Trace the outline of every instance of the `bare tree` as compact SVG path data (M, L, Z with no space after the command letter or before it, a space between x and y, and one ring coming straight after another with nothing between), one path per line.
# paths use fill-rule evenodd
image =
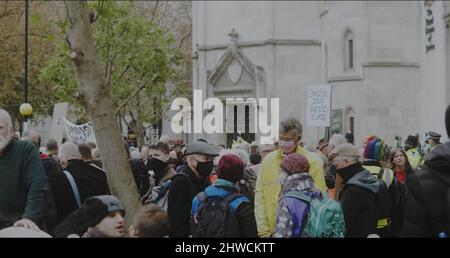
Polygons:
M107 91L103 65L100 62L97 56L90 29L91 23L88 6L86 1L65 1L65 5L67 17L70 27L67 37L67 41L70 49L70 56L73 62L78 89L77 98L87 112L89 120L93 123L98 145L108 177L109 182L112 193L118 196L123 203L126 210L126 224L131 223L131 219L140 207L139 196L127 158L119 128L115 118L113 105Z

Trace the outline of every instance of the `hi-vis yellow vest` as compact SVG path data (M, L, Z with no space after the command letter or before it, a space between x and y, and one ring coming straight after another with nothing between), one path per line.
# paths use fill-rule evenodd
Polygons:
M415 169L421 165L422 165L422 159L423 159L421 155L418 151L417 148L411 148L413 149L409 149L406 153L408 158L408 160L413 170L414 169Z

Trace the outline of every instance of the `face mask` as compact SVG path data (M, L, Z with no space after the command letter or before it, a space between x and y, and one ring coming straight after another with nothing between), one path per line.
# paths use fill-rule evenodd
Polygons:
M279 144L283 153L286 154L293 153L291 152L295 151L296 145L294 141L279 141Z
M213 161L201 162L197 161L197 165L196 169L197 171L201 177L207 177L211 174L213 167L214 166Z
M168 164L165 162L159 159L155 158L151 158L149 161L150 165L150 168L154 171L156 176L160 175L164 170L167 166Z

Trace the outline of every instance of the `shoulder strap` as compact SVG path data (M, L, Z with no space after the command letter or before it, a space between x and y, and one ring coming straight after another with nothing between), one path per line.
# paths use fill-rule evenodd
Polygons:
M79 208L81 207L81 201L79 193L77 186L73 177L68 171L64 170L63 172L67 178L71 187L76 201Z
M225 198L226 201L230 203L235 199L243 195L236 193L232 193L230 194L226 197Z
M289 191L282 197L290 197L298 199L309 203L310 201L311 203L311 197L308 196L298 191Z
M381 167L378 174L378 179L382 179L382 178L384 174L384 169L385 168Z
M447 201L446 205L447 211L447 235L450 235L450 186L447 190L447 197L446 195Z

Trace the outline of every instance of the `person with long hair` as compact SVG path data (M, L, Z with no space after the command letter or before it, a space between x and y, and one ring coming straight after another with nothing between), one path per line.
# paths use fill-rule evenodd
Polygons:
M390 157L390 163L395 176L399 182L405 184L406 178L410 176L413 172L412 167L409 161L406 153L401 149L398 149L392 153Z
M398 237L403 226L404 222L405 209L407 196L407 189L406 184L407 179L413 174L413 170L407 155L405 151L401 149L398 149L391 153L390 160L389 160L393 171L398 183L397 191L396 195L398 200L397 207L400 207L396 211L396 221L391 225L391 229L394 237Z

